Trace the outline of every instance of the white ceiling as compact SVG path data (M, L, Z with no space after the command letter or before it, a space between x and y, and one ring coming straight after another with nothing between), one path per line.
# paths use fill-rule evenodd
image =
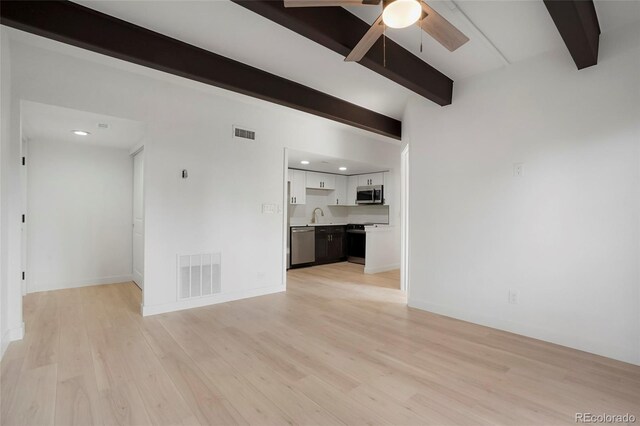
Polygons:
M209 1L137 1L79 0L81 4L203 48L301 83L400 120L411 91L355 63L345 63L340 55L252 12L227 0ZM428 3L470 37L471 41L452 54L425 34L423 38L424 52L419 52L421 30L417 27L388 31L388 36L454 80L459 80L535 56L550 50L566 48L545 7L542 0L487 1L483 0L433 0ZM603 33L624 25L640 21L640 1L596 0L596 7ZM380 14L380 6L348 7L347 9L369 23Z
M388 169L384 167L360 162L342 159L316 154L301 151L289 150L288 155L288 167L291 168L319 172L347 175L363 174L384 171ZM310 164L306 165L301 164L302 160L309 161ZM338 167L347 167L347 171L340 171Z
M135 147L141 140L145 132L144 124L136 121L61 107L26 101L21 101L21 116L23 136L30 140L36 140L74 142L85 144L105 146L120 149L130 149ZM73 130L81 130L89 132L89 136L80 136L73 134ZM99 124L106 124L107 128L99 127Z

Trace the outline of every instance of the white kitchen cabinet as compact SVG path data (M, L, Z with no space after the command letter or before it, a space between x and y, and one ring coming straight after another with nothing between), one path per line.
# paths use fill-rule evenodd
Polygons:
M348 205L347 190L347 183L348 177L340 175L335 175L335 190L329 193L327 203L329 205L338 206L343 205Z
M335 181L336 175L322 173L312 172L307 172L306 187L310 189L318 189L331 190L335 189L336 182Z
M356 205L357 193L357 188L359 185L359 176L349 176L347 179L347 205Z
M384 173L371 173L373 174L358 175L358 186L384 185Z
M291 170L290 168L289 173L290 187L289 194L289 203L295 205L306 204L306 176L307 172L298 170Z

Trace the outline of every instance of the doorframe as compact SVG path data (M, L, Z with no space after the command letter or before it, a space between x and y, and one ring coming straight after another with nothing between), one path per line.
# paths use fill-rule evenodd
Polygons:
M407 301L409 297L410 283L409 263L410 261L410 234L409 230L410 216L410 193L409 189L410 175L410 162L409 145L407 144L401 152L400 185L400 198L401 202L400 211L401 217L400 221L401 229L401 256L400 273L401 289L407 296Z
M26 296L28 287L27 284L30 274L28 268L28 221L29 217L28 212L28 157L28 139L22 136L22 126L21 124L20 147L20 159L21 163L19 176L20 180L20 185L22 212L25 218L24 222L20 221L21 231L21 241L20 248L21 252L20 256L21 260L21 270L24 275L24 279L21 280L21 293L23 297ZM24 164L22 162L24 158Z
M282 284L286 292L287 284L287 267L288 263L287 259L288 253L287 254L288 244L288 168L289 148L285 147L283 153L283 164L282 185L283 183L282 191L282 209L278 209L283 214L282 221L283 226L282 239Z
M143 271L143 284L141 290L142 294L141 301L140 314L143 315L143 308L145 304L145 298L146 276L144 267L146 260L145 251L146 227L146 190L145 192L146 184L146 166L147 156L145 150L145 145L141 144L131 149L130 153L132 172L132 187L134 184L133 180L134 178L135 156L144 152L142 176L142 195L143 205L142 209L143 223ZM133 186L132 189L132 209L131 213L132 225L131 231L132 235L132 253L132 264L131 277L133 282L134 269L134 258L133 260L134 252L133 229L133 211L134 207L133 204L135 201L133 198ZM136 284L139 289L140 287Z

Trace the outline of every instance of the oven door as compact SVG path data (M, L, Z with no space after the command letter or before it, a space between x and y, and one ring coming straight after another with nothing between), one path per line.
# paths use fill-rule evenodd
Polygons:
M347 258L348 262L350 262L364 265L366 256L366 233L364 230L354 229L347 229Z

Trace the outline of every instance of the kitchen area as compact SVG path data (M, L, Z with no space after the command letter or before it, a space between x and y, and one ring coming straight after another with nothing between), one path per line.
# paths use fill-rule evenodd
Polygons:
M333 263L346 262L361 265L363 274L372 274L397 269L399 265L399 255L398 234L390 219L395 210L390 203L394 198L395 181L393 171L385 167L298 152L289 155L287 175L288 201L288 224L289 228L287 249L289 269L306 268Z

